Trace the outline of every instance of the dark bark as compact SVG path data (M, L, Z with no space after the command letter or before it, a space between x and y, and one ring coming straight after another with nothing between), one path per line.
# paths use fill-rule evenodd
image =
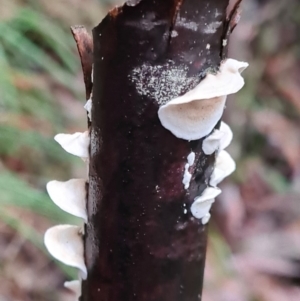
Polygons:
M85 256L89 277L83 284L82 301L114 301L127 300L150 301L201 300L207 236L207 227L191 215L190 207L195 197L201 194L206 187L214 166L215 156L205 156L202 151L202 139L191 142L177 138L162 126L157 115L159 106L175 97L183 94L198 84L210 68L216 70L227 53L222 40L227 38L231 29L230 22L234 15L232 11L225 13L229 0L143 0L133 1L111 11L107 16L93 31L94 55L94 77L89 181L88 216L85 239ZM190 186L186 191L182 182L187 157L192 150L196 155L196 163L190 171L193 175ZM90 84L85 73L85 81L88 92Z

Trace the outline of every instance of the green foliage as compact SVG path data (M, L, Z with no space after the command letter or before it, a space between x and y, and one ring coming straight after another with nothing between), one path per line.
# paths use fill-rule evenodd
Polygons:
M80 160L66 153L62 149L53 139L54 134L63 131L73 132L76 126L64 108L64 98L71 105L81 100L83 106L84 91L82 86L73 83L82 79L79 59L75 43L68 27L77 23L78 19L67 25L50 13L45 1L38 2L32 1L29 6L14 0L0 13L0 151L0 222L6 224L48 255L43 244L43 232L36 229L25 219L18 219L11 213L20 209L42 219L46 225L57 224L78 224L78 220L65 213L53 204L46 192L45 185L50 179L67 180L72 177L72 171L79 166L84 170L84 164L80 164ZM75 279L74 269L58 264L67 277ZM85 114L82 108L82 117L85 123Z
M74 219L54 205L44 191L39 190L34 188L29 185L29 183L17 177L12 173L6 170L2 170L0 177L0 188L1 192L0 205L2 208L6 206L13 206L35 211L35 213L39 214L48 218L52 221L58 223L74 223Z
M37 231L30 225L24 221L17 218L11 215L9 212L5 211L0 212L0 217L1 221L8 225L10 227L17 231L23 238L29 241L47 255L47 251L43 243L43 235ZM64 272L67 277L71 279L75 279L76 277L76 271L73 269L57 261L57 264L62 271Z

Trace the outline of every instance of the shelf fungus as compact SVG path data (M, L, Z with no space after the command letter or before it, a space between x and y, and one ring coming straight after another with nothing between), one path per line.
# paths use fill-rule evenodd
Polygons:
M89 153L88 149L90 143L89 132L87 131L83 133L76 132L78 133L70 134L59 134L54 137L54 138L61 146L66 152L85 159L89 157Z
M222 150L217 154L215 166L209 182L210 187L207 187L204 191L200 196L196 197L191 207L191 211L194 217L202 220L202 224L206 224L210 218L210 214L209 212L213 203L214 203L216 197L221 193L220 189L216 187L223 179L231 174L235 170L236 166L235 162L229 154L224 150Z
M215 167L210 179L210 184L211 186L215 186L219 184L223 179L231 174L235 170L236 166L235 162L229 154L229 153L224 150L222 150L222 151L218 153L216 160Z
M80 229L78 226L66 225L59 225L51 228L46 231L44 239L45 245L52 256L63 263L70 266L78 268L81 272L82 279L86 279L87 275L87 271L84 260L83 241L80 231Z
M85 222L87 221L86 202L86 179L72 179L66 182L54 181L50 181L47 185L47 190L50 197L55 204L63 210L77 217L82 218Z
M226 59L221 64L218 72L208 72L203 80L194 88L185 94L176 98L171 100L159 108L158 114L161 124L174 135L179 138L189 141L203 139L202 146L203 153L208 156L216 152L216 160L213 172L210 178L209 186L202 192L200 196L196 197L191 207L191 211L194 217L201 219L203 225L209 222L210 216L209 212L216 196L222 192L215 186L235 170L235 163L231 157L224 149L229 145L233 138L233 134L229 126L225 123L221 121L219 130L216 127L222 116L225 106L227 96L237 92L244 86L244 80L241 73L249 64L232 59ZM183 179L184 188L188 189L193 176L189 169L191 165L187 163L184 170Z
M67 265L80 269L79 280L74 280L69 282L65 282L65 287L74 292L77 301L81 294L81 279L85 280L87 277L87 270L84 257L84 245L82 233L82 227L70 225L58 225L47 230L44 237L44 242L46 247L51 255L58 260ZM47 191L50 197L55 204L64 211L74 216L81 218L87 223L87 211L86 207L87 197L87 179L72 179L64 182L58 181L50 181L47 185ZM88 162L90 141L89 130L83 133L67 134L57 134L54 139L61 145L64 150L83 159ZM90 104L85 106L85 110L89 111L91 106L91 101Z
M211 207L214 202L216 197L221 193L221 189L214 187L207 187L204 191L201 196L195 198L195 199L191 207L191 211L194 217L202 220L202 224L206 224L209 220L210 216L209 210L210 212Z
M215 129L209 136L204 139L202 147L203 151L206 155L209 155L213 153L217 150L222 150L229 146L232 140L233 136L233 134L230 128L227 124L222 121L220 127L220 129Z
M74 293L77 300L81 295L81 286L82 284L80 280L74 280L72 281L68 281L64 283L64 287L68 289Z
M77 301L80 298L82 289L82 280L87 280L87 270L84 253L84 236L86 225L88 221L87 211L88 179L72 179L64 182L60 181L50 181L47 185L47 191L50 197L55 204L64 211L72 215L83 219L85 226L65 225L57 225L47 230L44 237L44 243L50 254L55 258L65 264L79 269L79 279L63 283L64 286L74 293ZM92 73L92 39L83 26L73 26L71 29L77 45L81 60L86 91L86 103L83 108L87 111L88 119L88 130L84 132L77 132L73 134L57 134L54 138L66 152L79 157L86 163L89 173L90 145L90 131L91 121L93 76Z
M211 133L215 126L222 116L226 101L226 96L237 92L244 86L244 79L240 74L249 64L232 59L227 59L221 63L219 70L215 73L207 73L205 78L193 89L181 96L171 100L159 108L158 115L162 125L167 129L173 133L176 137L187 140L197 140L202 138Z

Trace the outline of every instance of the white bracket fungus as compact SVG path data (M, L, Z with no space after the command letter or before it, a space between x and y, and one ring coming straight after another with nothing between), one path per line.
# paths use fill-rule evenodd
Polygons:
M220 130L216 129L212 132L213 133L203 140L202 148L205 154L209 155L213 153L217 150L222 150L229 146L229 145L232 140L233 136L233 134L230 128L226 123L222 122L221 121Z
M210 210L212 205L215 200L215 197L219 195L222 191L218 188L214 187L207 187L204 191L201 196L195 198L195 199L191 207L191 211L194 217L198 219L201 219L202 223L202 224L206 224L209 220L210 216L209 211Z
M78 133L70 134L59 134L54 137L55 140L60 144L63 149L69 153L82 158L88 158L89 156L89 147L90 141L89 132L87 131L83 133L76 132Z
M211 132L222 116L225 105L227 95L238 92L244 86L244 79L240 74L248 65L248 63L237 61L233 59L226 59L221 65L219 71L215 74L208 73L204 79L192 90L181 96L171 100L159 108L158 113L159 118L163 126L170 131L177 137L187 140L195 140L203 138Z
M81 295L81 281L79 280L75 280L71 281L68 281L64 283L64 287L69 289L70 290L75 293L76 299L78 299Z
M204 139L202 146L203 152L207 155L209 155L213 153L219 148L220 142L224 135L224 133L219 130L215 129L212 133L211 135Z
M215 167L210 179L210 184L211 186L215 186L219 184L223 179L232 173L236 169L236 165L229 153L224 150L222 150L218 155L216 159Z
M65 282L64 286L74 292L77 300L81 295L81 279L87 279L87 270L84 258L84 241L83 243L84 228L70 225L58 225L47 230L44 236L44 243L50 254L55 258L65 264L80 269L80 280ZM56 181L50 181L47 185L47 190L50 197L54 203L64 211L81 218L87 223L86 192L86 179L72 179L66 182ZM88 130L83 133L77 132L73 134L57 134L54 138L61 146L67 152L82 158L89 165L89 160L90 134ZM89 99L83 108L87 111L89 120L91 121L91 115L92 105L91 94Z
M44 242L46 247L51 255L58 260L67 265L78 268L81 272L81 275L84 280L87 276L87 271L84 260L84 254L83 239L80 233L80 229L78 226L66 225L59 225L51 228L46 231L44 238Z
M86 180L82 179L72 179L66 182L54 181L50 181L47 185L47 190L50 197L55 204L63 210L73 215L84 219L85 223L87 221L86 202Z
M222 121L219 129L223 134L223 136L220 141L220 145L219 150L223 150L229 146L233 138L233 133L231 129L226 123Z

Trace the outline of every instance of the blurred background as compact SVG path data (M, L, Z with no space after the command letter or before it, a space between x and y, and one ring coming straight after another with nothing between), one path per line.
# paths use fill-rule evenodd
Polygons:
M237 171L220 185L223 192L214 206L214 216L210 228L203 301L300 301L300 63L300 4L298 0L275 1L269 0L244 0L242 18L231 39L230 57L250 62L250 67L244 71L246 85L242 91L228 100L224 119L232 128L235 138L228 150L237 162ZM86 171L82 161L64 152L52 138L56 133L81 131L86 128L86 113L83 109L85 94L79 58L69 27L76 24L83 24L90 30L98 24L112 5L112 1L88 0L0 0L0 218L0 301L70 301L75 299L63 286L63 281L75 278L76 271L58 263L50 257L43 245L43 234L48 227L60 223L78 223L79 221L57 209L46 194L45 185L51 179L64 180L82 176Z

